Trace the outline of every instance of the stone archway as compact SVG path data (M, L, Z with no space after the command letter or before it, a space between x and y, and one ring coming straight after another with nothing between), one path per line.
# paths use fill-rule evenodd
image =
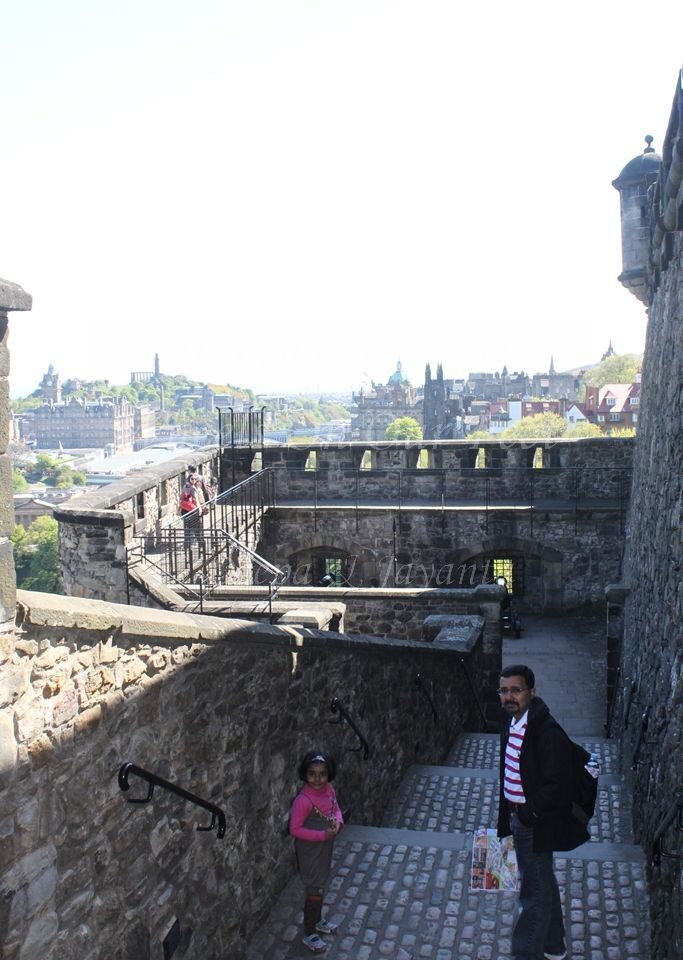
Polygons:
M492 566L487 566L487 562L497 559L508 558L519 563L522 569L516 584L519 598L524 607L534 611L559 610L564 607L564 556L558 549L542 545L533 539L505 536L483 538L448 554L447 563L462 576L481 582L485 579L492 579ZM476 585L468 583L462 585Z
M382 558L378 557L377 552L354 540L336 536L331 542L329 534L315 532L308 536L279 544L275 550L268 550L266 555L279 567L288 571L290 583L302 586L319 582L325 570L325 561L340 559L342 578L344 585L353 586L375 585L378 581Z

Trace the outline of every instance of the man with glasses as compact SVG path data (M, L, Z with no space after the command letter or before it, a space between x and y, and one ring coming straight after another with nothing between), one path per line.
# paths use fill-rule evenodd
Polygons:
M534 672L526 665L512 665L502 671L498 693L506 716L501 730L500 789L498 836L504 838L512 835L521 879L519 903L520 913L512 935L512 960L564 960L567 956L564 924L557 881L553 869L553 852L573 849L590 838L587 829L571 815L572 781L571 742L542 699L536 696Z

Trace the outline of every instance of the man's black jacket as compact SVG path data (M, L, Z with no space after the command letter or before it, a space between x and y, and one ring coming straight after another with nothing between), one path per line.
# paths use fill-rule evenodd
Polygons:
M529 704L528 723L520 755L520 773L526 802L525 817L533 827L534 833L533 843L535 851L565 851L573 849L589 839L589 832L571 815L571 804L574 793L574 774L572 766L570 741L563 729L552 716L543 700L535 696ZM506 719L501 730L500 786L498 837L511 835L509 809L503 794L504 760L511 720Z

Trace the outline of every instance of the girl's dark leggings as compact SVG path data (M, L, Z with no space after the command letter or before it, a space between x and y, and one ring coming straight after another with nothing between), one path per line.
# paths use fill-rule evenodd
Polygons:
M320 922L322 914L323 892L323 888L319 887L306 887L306 898L304 906L304 934L308 935L316 932L316 925Z

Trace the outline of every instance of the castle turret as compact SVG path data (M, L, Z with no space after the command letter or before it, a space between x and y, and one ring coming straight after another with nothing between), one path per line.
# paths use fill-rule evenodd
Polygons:
M648 303L648 267L650 242L651 202L648 197L648 191L657 179L661 165L661 158L651 146L653 139L649 134L645 139L647 145L642 154L631 160L611 184L620 192L621 208L622 255L622 272L617 279L643 303Z

